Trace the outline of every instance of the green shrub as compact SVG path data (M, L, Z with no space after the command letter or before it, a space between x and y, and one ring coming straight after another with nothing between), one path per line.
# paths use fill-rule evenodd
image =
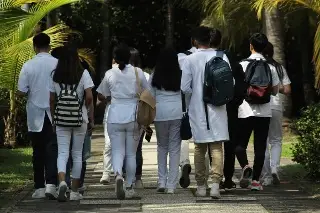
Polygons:
M27 126L27 122L26 107L25 109L26 103L26 98L18 98L20 99L16 102L17 114L15 124L16 122L16 139L17 145L22 146L29 145L28 130ZM7 118L9 112L10 102L10 97L9 90L1 88L0 91L0 106L3 110L3 108L7 108L8 109L1 112L0 133L0 144L3 144L4 136L4 128L5 128L4 124L3 119Z
M306 108L303 112L301 117L293 123L293 129L298 132L299 138L298 143L294 144L293 149L293 160L298 163L304 166L308 173L308 177L315 179L320 179L320 104L315 104Z

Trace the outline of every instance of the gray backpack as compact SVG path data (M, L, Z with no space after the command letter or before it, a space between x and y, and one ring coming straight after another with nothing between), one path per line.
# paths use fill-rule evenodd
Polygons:
M81 101L80 100L76 91L78 87L78 84L74 85L64 85L60 83L59 85L61 90L58 96L54 113L54 123L56 126L65 127L78 127L82 126L83 122L82 109L83 102Z

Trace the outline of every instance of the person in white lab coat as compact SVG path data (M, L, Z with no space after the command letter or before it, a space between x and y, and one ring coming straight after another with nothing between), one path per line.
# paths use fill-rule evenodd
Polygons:
M182 140L181 145L180 159L181 175L179 182L181 187L183 188L187 188L190 184L190 178L189 176L192 170L189 158L189 142L191 139L189 140ZM194 41L195 40L191 39L192 48L187 51L183 53L179 53L178 56L178 61L181 69L182 69L183 63L185 58L198 50L194 46ZM186 109L187 108L188 108L191 96L189 95L191 94L185 94Z
M182 75L181 88L182 92L191 94L191 100L189 106L189 111L190 123L195 144L195 153L194 155L196 179L197 183L197 196L206 196L206 175L205 156L209 145L212 158L212 176L213 184L209 195L213 198L220 198L219 184L223 176L223 142L228 141L229 139L226 105L218 107L212 105L208 105L208 119L210 130L207 130L207 125L203 97L203 92L204 74L206 63L217 54L216 50L210 48L210 29L206 27L199 27L194 30L193 37L195 40L197 48L197 52L187 57L184 62L182 69L183 70ZM227 56L224 54L223 59L229 63Z
M138 100L137 95L138 89L136 85L136 79L135 68L129 64L130 54L130 49L125 45L123 44L114 49L114 59L118 66L119 67L108 70L100 86L101 88L99 97L103 99L111 96L111 103L109 107L107 122L108 124L107 128L111 143L111 151L113 168L116 178L116 195L118 199L131 198L134 196L133 182L135 177L136 167L136 152L139 141L140 131L139 126L136 122L136 109ZM137 67L138 76L140 80L142 89L148 88L148 84L142 70ZM123 171L122 171L124 159L126 159L126 190L124 190L123 177Z
M51 72L57 67L58 60L49 54L50 48L50 38L47 34L41 33L33 38L34 51L38 54L23 65L18 82L18 95L27 96L28 101L26 107L28 129L32 145L33 153L33 159L34 185L35 191L32 195L32 199L44 199L46 196L54 200L57 196L56 190L57 180L57 144L56 137L53 132L49 101L50 92L47 86L50 81Z
M240 165L242 168L242 175L240 181L240 187L245 188L249 187L254 191L261 191L263 188L260 182L260 177L264 162L267 141L269 129L270 121L272 114L271 106L270 102L263 104L250 104L245 99L238 109L238 125L240 128L238 129L235 152ZM250 50L252 54L249 57L250 60L260 60L267 61L262 54L268 43L268 39L265 34L258 33L254 33L250 39ZM279 88L279 78L276 69L273 65L269 64L272 80L272 95L277 95ZM247 153L247 149L252 132L254 133L254 158L253 169L249 164ZM240 63L246 73L250 62L244 60Z
M281 154L282 150L282 129L283 107L283 96L291 94L291 82L286 71L284 67L273 59L274 51L273 45L269 42L266 48L264 49L263 54L270 63L277 69L277 73L281 84L280 86L279 93L275 96L271 96L271 102L272 116L270 122L268 137L267 146L265 156L264 166L262 172L262 184L265 186L271 185L271 183L279 185L280 181L278 173L278 169L280 165Z
M157 140L158 172L158 185L157 192L165 192L172 195L175 191L177 185L179 174L180 153L181 145L181 139L180 135L181 121L183 114L182 110L181 93L180 87L181 83L181 70L179 66L177 54L172 48L166 48L161 51L156 63L155 70L150 79L151 92L155 96L156 102L156 113L155 124ZM169 154L169 169L167 172L167 159Z

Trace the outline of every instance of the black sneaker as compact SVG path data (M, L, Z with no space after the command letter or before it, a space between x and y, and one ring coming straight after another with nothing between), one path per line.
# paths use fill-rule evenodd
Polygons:
M250 184L250 180L252 176L252 172L253 172L252 168L247 165L247 167L246 165L243 169L242 175L240 181L240 187L243 188L248 188Z
M227 190L225 191L230 191L234 189L236 189L236 185L235 182L234 182L231 180L226 180L223 184L223 189Z
M191 172L191 166L190 164L186 164L184 165L183 165L181 170L182 170L181 178L180 179L179 183L182 188L187 188L190 184L190 179L189 175Z

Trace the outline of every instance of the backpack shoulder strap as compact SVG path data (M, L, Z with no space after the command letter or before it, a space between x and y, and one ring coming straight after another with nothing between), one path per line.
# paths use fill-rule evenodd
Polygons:
M217 57L219 57L223 59L224 53L224 51L218 50L216 56Z
M186 55L191 55L192 53L192 52L188 50L183 53Z
M136 85L138 89L138 93L137 94L139 98L140 96L142 91L141 90L141 86L140 79L138 73L138 71L136 67L134 67L136 79Z
M181 90L182 107L182 111L185 112L186 112L186 106L185 95Z

